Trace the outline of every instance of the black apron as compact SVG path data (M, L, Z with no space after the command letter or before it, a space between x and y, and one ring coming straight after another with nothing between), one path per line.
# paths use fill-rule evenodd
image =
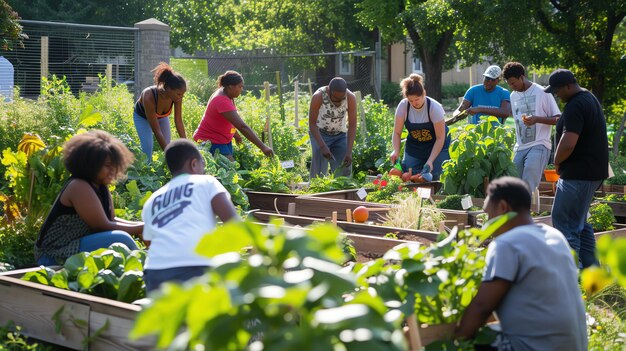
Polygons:
M420 123L413 123L409 121L409 113L411 105L407 99L407 112L404 125L408 132L405 148L405 152L411 156L426 161L430 156L431 152L436 140L434 125L430 116L430 111L431 99L426 96L426 106L428 118L428 122ZM451 139L449 133L448 126L445 124L445 132L446 138L442 150L448 149Z

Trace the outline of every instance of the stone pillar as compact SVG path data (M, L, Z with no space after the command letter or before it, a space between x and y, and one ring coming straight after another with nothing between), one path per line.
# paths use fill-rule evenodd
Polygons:
M169 63L170 59L170 36L169 38L170 27L154 18L151 18L137 23L133 26L139 29L138 36L136 42L136 78L134 87L135 97L138 97L140 92L145 88L153 84L153 73L150 71L161 62Z

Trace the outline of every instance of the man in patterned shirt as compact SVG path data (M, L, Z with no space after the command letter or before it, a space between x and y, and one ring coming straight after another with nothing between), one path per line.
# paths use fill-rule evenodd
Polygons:
M310 179L327 174L329 162L331 172L338 176L350 176L352 172L352 150L356 133L356 97L347 87L347 83L343 78L335 77L330 81L329 85L318 89L312 96L309 112L309 132L312 149L312 159L310 173Z

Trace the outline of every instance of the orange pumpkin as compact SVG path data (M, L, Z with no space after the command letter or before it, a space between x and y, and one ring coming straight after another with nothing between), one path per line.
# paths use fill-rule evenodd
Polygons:
M359 223L363 223L366 222L369 217L369 212L367 208L363 206L359 206L353 210L352 216L355 222Z
M394 167L389 171L389 175L394 176L402 177L402 171Z

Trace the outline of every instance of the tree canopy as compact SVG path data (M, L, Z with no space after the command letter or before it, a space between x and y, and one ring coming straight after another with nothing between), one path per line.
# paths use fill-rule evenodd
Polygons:
M144 10L146 1L138 0L110 0L106 1L94 0L8 0L8 2L13 8L23 19L47 21L59 21L73 23L90 24L114 26L132 26L133 24L145 19L147 15Z
M19 40L23 38L22 28L18 21L19 17L17 13L7 4L5 0L0 0L0 48L4 50L11 50L15 39Z

